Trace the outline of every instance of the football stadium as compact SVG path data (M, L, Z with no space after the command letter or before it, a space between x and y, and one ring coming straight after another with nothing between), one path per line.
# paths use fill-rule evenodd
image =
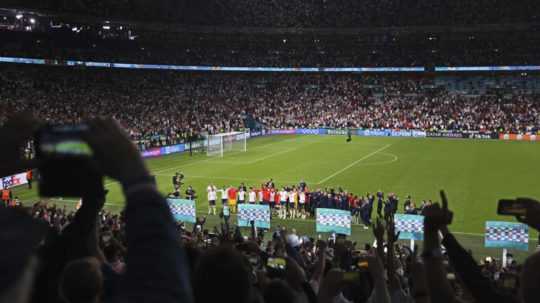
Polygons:
M311 190L330 188L341 188L360 196L381 191L394 193L405 200L409 195L419 204L423 201L440 201L439 190L444 189L448 194L455 214L452 226L456 234L480 255L488 256L494 252L484 249L485 220L509 220L497 214L497 201L502 198L531 197L540 196L540 189L531 183L540 164L540 145L529 142L511 142L485 139L481 140L430 138L354 137L351 142L346 142L344 131L335 135L272 135L250 138L245 153L241 149L223 153L223 157L210 157L205 153L184 153L148 158L147 163L150 170L156 177L159 190L165 195L173 191L172 177L179 171L185 175L185 183L192 186L197 194L197 213L200 217L208 214L207 186L211 184L219 188L238 187L242 182L248 187L258 187L273 179L277 188L299 184L303 179ZM316 234L314 218L308 219L274 219L271 225L293 227L305 234ZM105 183L109 191L105 207L115 211L121 211L125 200L120 185L111 180ZM353 226L352 238L360 242L373 241L373 233L358 224ZM34 202L40 200L36 191L21 187L14 192L23 201ZM52 198L54 203L72 208L77 204L78 200ZM218 216L208 215L209 225L219 224ZM531 234L531 252L535 249L535 237Z
M0 302L104 303L115 302L166 302L313 303L498 302L525 303L540 302L540 187L537 183L540 162L540 2L528 0L505 2L496 0L436 2L421 0L411 2L360 0L327 1L283 0L139 1L101 1L7 0L0 4L0 243L4 257L0 263Z

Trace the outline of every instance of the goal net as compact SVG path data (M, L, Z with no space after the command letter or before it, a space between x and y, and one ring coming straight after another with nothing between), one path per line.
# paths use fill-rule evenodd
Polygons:
M216 156L223 157L224 153L229 152L247 152L247 132L229 132L227 133L223 133L211 135L208 135L207 140L207 156Z

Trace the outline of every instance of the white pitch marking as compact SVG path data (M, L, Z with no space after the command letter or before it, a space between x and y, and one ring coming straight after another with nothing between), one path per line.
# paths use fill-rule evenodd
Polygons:
M240 161L236 164L246 164L250 165L276 156L294 151L298 149L299 148L291 148L293 149L288 149L272 153L268 155L254 159L250 161Z
M374 166L383 165L387 165L398 161L399 160L398 156L392 153L390 153L382 152L381 155L386 155L392 157L392 159L388 161L372 162L361 163L361 165L365 166L369 166L373 165Z
M329 180L342 173L351 168L362 161L363 161L380 152L390 147L393 144L388 144L370 153L355 161L341 169L337 171L316 183L317 184L321 184L328 181Z

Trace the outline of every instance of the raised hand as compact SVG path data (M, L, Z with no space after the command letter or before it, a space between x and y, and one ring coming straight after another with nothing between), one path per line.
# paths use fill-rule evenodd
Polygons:
M121 182L127 182L133 179L144 177L149 175L148 171L136 147L130 139L128 135L114 119L97 119L89 123L90 131L86 139L91 146L95 154L96 159L101 169L104 174Z
M377 253L379 257L379 258L383 259L384 257L384 246L383 248L384 242L384 230L385 232L384 226L380 218L377 218L375 223L372 227L374 236L377 242Z
M387 237L388 247L393 246L394 242L395 244L399 238L400 232L397 232L396 234L395 227L395 223L393 217L388 217L386 220L386 225Z
M453 212L448 209L448 201L445 193L442 189L440 192L442 207L437 203L432 204L434 205L429 206L424 209L423 214L425 217L424 225L426 229L438 230L451 224L453 219Z
M379 217L378 217L372 227L373 232L374 236L377 241L378 244L382 244L384 241L384 233L385 229L383 224Z

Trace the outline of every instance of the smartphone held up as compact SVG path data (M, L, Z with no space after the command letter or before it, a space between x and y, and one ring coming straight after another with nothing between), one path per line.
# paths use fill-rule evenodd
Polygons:
M500 215L519 216L525 216L527 212L527 208L525 202L518 199L514 200L515 199L502 199L498 201L497 213Z
M93 159L94 154L92 149L85 139L89 131L89 127L83 123L78 125L48 125L40 129L36 132L34 140L36 148L36 159L38 160L40 173L39 194L45 197L81 197L89 182L99 182L102 178L102 176L95 167Z

